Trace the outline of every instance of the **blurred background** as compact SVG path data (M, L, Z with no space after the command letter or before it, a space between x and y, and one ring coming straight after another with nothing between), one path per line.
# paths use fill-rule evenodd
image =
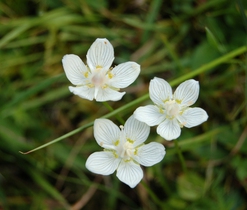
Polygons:
M247 120L246 111L247 85L247 60L246 55L247 33L247 1L241 0L121 0L0 0L0 7L0 209L37 210L83 209L122 210L161 209L172 210L188 209L247 210ZM208 121L197 127L189 129L184 128L178 142L187 166L187 173L183 170L173 142L166 141L157 135L154 126L147 141L155 141L163 143L166 148L167 153L163 161L153 167L144 168L145 176L142 183L133 189L120 182L114 174L106 177L93 174L85 168L85 161L90 154L101 149L94 139L91 127L45 148L26 155L20 154L19 151L27 151L53 140L110 112L102 103L88 101L73 95L68 89L70 83L65 76L61 62L63 55L72 53L80 56L85 63L87 51L96 38L106 38L114 45L115 57L113 65L128 61L135 61L141 65L141 73L136 82L124 90L128 93L118 102L109 102L115 110L148 93L149 80L156 76L172 82L179 78L191 77L190 73L207 66L192 77L200 82L200 96L195 106L205 109L209 116ZM152 103L149 99L118 113L125 121L138 106ZM214 61L232 52L237 52L228 59ZM114 115L110 119L119 125Z

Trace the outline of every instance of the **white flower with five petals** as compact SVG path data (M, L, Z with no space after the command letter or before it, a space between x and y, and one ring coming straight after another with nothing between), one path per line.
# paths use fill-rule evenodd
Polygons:
M144 123L137 120L132 116L126 121L124 128L123 126L118 127L111 121L107 119L96 119L94 123L94 135L97 142L100 146L104 148L104 151L94 153L90 155L86 162L87 169L97 174L105 175L109 175L113 173L116 169L118 174L116 174L120 181L121 181L133 188L140 182L143 177L143 172L140 165L147 166L151 166L161 161L165 154L165 149L163 145L159 143L154 142L146 144L143 143L147 138L150 131L150 127Z
M195 103L198 98L199 92L199 83L192 79L186 81L180 84L172 95L172 89L168 82L163 79L155 77L155 78L151 80L149 88L149 94L151 99L155 105L149 105L137 108L134 114L135 118L151 126L158 125L157 129L157 133L161 136L167 140L171 140L175 139L179 137L181 133L181 127L186 126L184 127L190 128L198 125L202 123L208 119L208 116L205 110L196 107L192 108L188 107Z
M111 68L112 63L114 59L114 52L113 48L111 44L107 39L103 38L98 38L91 46L86 55L87 59L87 67L83 62L77 55L71 54L65 55L62 60L64 70L67 77L70 81L75 87L70 86L69 90L76 95L82 98L90 100L103 101L117 101L121 99L126 92L119 92L120 88L124 88L128 86L135 81L138 76L140 72L140 65L134 62L126 62L115 67Z

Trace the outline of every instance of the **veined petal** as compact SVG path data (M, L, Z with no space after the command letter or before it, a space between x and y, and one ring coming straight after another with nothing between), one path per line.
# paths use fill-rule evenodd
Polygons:
M189 108L185 110L182 114L183 115L178 115L177 118L179 120L181 124L188 128L190 128L198 125L204 122L208 119L208 115L207 115L206 111L200 108L194 107L196 108Z
M91 101L92 101L94 97L94 93L95 89L93 88L89 88L88 86L84 86L76 87L69 86L69 90L74 94L77 95L82 98L87 99Z
M110 79L108 84L114 87L119 88L123 88L127 87L134 82L140 73L140 65L134 62L125 62L127 63L120 64L112 69L112 70L108 75Z
M157 128L157 133L165 139L169 141L175 139L179 137L181 132L181 129L176 118L175 118L172 120L166 119L165 121L160 124Z
M150 128L146 123L142 122L138 121L140 120L135 119L133 115L129 117L124 126L124 131L126 135L126 138L131 140L134 141L133 146L134 147L135 147L143 143L148 137L150 130Z
M109 41L107 39L103 38L97 38L93 44L91 46L88 51L86 56L87 58L87 63L90 69L93 71L97 68L102 68L103 71L105 71L109 69L114 59L114 51L113 47Z
M198 98L199 94L199 82L192 79L190 79L180 84L177 88L174 93L174 99L180 103L181 103L182 106L190 106L194 104Z
M166 100L172 99L172 89L168 82L163 79L155 77L155 78L150 81L149 92L151 100L157 105L160 106L162 106Z
M115 157L113 153L114 152L105 151L101 151L103 152L96 152L90 155L87 160L86 163L86 168L92 172L98 174L105 175L109 175L113 173L117 168L121 160L121 159Z
M106 88L100 88L99 87L98 92L95 99L97 99L95 100L99 102L108 101L117 101L121 100L121 99L126 92L119 92L108 87Z
M65 73L70 82L75 85L81 85L84 83L85 77L85 73L87 72L87 68L80 58L79 57L79 56L72 54L68 54L63 57L62 62Z
M165 120L165 116L163 112L163 110L158 107L154 105L146 105L148 106L143 106L136 109L134 113L134 117L138 120L142 122L144 122L150 126L154 126L159 124L163 121Z
M120 136L120 130L118 126L117 126L111 121L107 119L96 119L94 122L94 136L97 142L100 146L105 148L109 148L109 146L114 146L115 143L119 140Z
M144 166L148 167L160 162L164 157L166 153L165 148L162 144L155 142L151 142L151 143L144 145L138 148L137 153L133 158L139 163Z
M137 164L132 161L127 161L122 160L117 170L117 174L116 174L120 181L121 181L128 185L132 188L133 188L140 182L143 177L143 172L139 164Z

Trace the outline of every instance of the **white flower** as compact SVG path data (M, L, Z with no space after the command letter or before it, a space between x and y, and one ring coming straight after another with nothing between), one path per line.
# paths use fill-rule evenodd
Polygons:
M128 86L135 81L138 76L140 72L140 65L134 62L127 62L119 65L113 68L111 68L112 63L114 59L114 51L112 46L110 42L106 39L102 39L98 38L91 46L86 55L87 59L87 66L83 63L81 59L76 55L72 54L65 55L62 60L64 70L67 77L70 81L75 87L70 86L69 90L76 95L82 98L90 100L96 99L96 101L117 101L121 99L126 92L118 92L120 88L124 88Z
M157 129L157 133L161 136L167 140L171 140L175 139L179 137L181 132L181 127L186 126L184 127L190 128L198 125L202 123L208 119L208 115L203 109L199 108L190 108L189 106L195 103L198 97L199 93L199 83L192 79L186 81L182 83L177 87L176 91L172 95L172 89L168 82L163 79L155 77L150 83L149 90L150 97L155 105L149 105L137 108L134 114L135 118L140 121L144 122L150 126L158 125Z
M159 143L153 142L145 145L144 142L147 138L150 131L150 127L144 123L137 120L132 116L126 121L124 128L123 126L118 127L111 121L107 119L96 119L94 123L94 135L97 142L100 146L104 148L104 151L94 153L90 155L86 162L87 169L97 174L108 175L112 174L116 169L118 174L116 174L120 181L121 181L133 188L140 182L143 177L143 172L141 168L140 164L144 166L151 166L161 161L165 154L165 149L163 145Z

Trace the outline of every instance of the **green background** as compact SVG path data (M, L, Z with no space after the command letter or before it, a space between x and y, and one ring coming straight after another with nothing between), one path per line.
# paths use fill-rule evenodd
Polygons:
M146 209L231 210L247 210L247 119L246 112L247 84L247 60L246 56L247 32L247 1L221 0L163 0L126 0L120 1L108 0L0 0L0 7L0 209L37 210L42 209L100 209L105 210ZM148 141L158 141L166 147L167 154L161 163L149 168L143 168L145 175L143 181L134 190L119 181L115 175L103 176L93 174L85 168L85 161L90 154L101 149L97 144L93 136L93 130L91 126L44 148L24 156L19 151L28 151L53 140L84 125L91 125L93 120L111 112L101 103L84 100L70 93L68 89L70 83L65 76L61 62L64 54L78 54L85 63L87 51L96 38L106 38L114 45L115 55L113 66L128 61L135 61L141 65L141 74L131 86L123 90L127 92L121 101L109 103L116 112L111 114L110 119L117 124L116 113L125 120L141 105L152 104L147 96L149 83L155 76L166 79L174 88L182 82L190 78L198 80L200 84L200 95L195 105L206 110L209 116L208 121L197 127L189 129L183 128L181 134L177 141L187 169L183 169L174 141L166 141L156 134L156 128L152 127Z

